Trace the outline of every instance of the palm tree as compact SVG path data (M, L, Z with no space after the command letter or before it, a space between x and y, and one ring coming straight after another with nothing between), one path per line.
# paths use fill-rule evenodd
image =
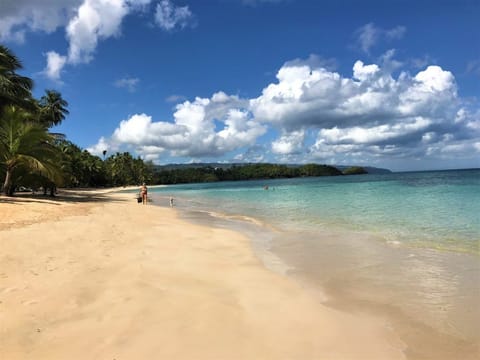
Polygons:
M22 65L20 61L7 47L0 45L0 114L7 105L16 105L29 110L33 108L31 91L33 86L33 82L30 78L19 75L15 72L22 69Z
M0 165L4 170L5 177L3 185L3 193L9 196L13 195L16 176L16 171L23 173L28 172L42 176L47 179L57 183L61 180L61 170L58 165L58 149L54 145L55 137L47 131L45 127L30 121L31 115L25 111L14 106L8 106L4 111L0 124Z
M65 118L69 113L67 108L68 102L62 98L62 95L58 92L54 90L46 90L45 95L41 97L40 101L38 102L39 110L39 119L40 123L41 123L49 128L53 126L59 125Z

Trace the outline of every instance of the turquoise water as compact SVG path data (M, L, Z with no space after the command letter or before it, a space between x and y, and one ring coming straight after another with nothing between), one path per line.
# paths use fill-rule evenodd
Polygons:
M269 180L177 185L151 189L154 195L174 196L178 207L194 210L207 211L229 216L248 216L280 230L289 231L299 230L312 232L324 229L337 229L369 233L386 242L393 244L479 254L480 232L480 169L467 170L395 173L390 174ZM266 184L270 189L264 190Z

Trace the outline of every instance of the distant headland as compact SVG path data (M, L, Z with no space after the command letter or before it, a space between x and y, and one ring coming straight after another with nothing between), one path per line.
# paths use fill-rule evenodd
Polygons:
M153 179L155 184L174 184L189 183L248 180L271 179L305 177L336 176L370 174L379 174L392 173L387 169L373 167L351 166L337 166L321 164L286 164L264 163L194 163L192 164L179 164L155 165Z

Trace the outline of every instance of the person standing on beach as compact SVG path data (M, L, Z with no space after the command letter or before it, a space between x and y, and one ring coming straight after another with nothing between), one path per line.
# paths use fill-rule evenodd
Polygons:
M173 207L174 205L174 199L171 195L170 200L170 207Z
M147 187L145 183L143 183L141 188L140 189L140 193L142 200L142 201L144 205L147 204L147 195L148 191Z

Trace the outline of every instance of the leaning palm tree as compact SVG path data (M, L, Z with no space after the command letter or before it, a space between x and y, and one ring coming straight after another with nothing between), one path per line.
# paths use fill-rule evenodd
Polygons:
M22 69L22 65L20 61L7 47L0 45L0 114L7 105L14 105L31 110L33 106L31 90L33 86L33 82L30 78L19 75L17 71Z
M47 131L45 127L30 121L31 115L25 111L14 106L9 106L4 110L0 124L0 165L3 169L5 176L3 184L3 193L9 196L13 195L16 176L16 171L24 174L26 170L55 182L61 181L61 171L58 165L57 156L58 149L54 145L55 137Z

